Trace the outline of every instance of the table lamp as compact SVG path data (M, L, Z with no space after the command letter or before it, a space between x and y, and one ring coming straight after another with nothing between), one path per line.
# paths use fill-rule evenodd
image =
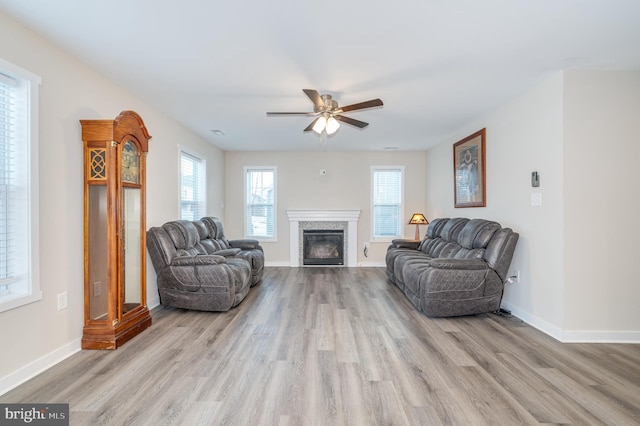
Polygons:
M409 224L416 224L415 240L420 240L420 236L419 225L424 224L429 224L428 220L426 218L423 214L419 213L414 213L411 218L409 222Z

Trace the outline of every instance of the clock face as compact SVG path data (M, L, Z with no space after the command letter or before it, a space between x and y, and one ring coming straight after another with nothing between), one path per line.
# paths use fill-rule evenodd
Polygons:
M127 141L124 145L122 153L122 181L137 184L139 183L139 175L140 171L139 164L139 154L135 145L132 141Z

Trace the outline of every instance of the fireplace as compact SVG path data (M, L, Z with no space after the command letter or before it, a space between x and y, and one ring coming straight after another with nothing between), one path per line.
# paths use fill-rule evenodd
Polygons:
M358 267L357 257L358 237L358 219L360 214L360 210L286 210L290 224L289 266L294 267L298 267L303 265L303 257L304 253L303 244L303 230L328 230L332 231L339 230L343 230L343 263L335 266Z
M303 265L344 265L344 230L329 230L305 229L303 232Z

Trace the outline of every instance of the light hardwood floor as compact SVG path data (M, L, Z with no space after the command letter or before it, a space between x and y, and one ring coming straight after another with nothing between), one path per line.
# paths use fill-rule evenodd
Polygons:
M238 307L222 314L161 308L152 310L153 326L116 351L82 351L1 397L0 402L70 403L71 425L173 424L178 425L508 425L527 424L640 425L640 345L604 344L563 344L516 319L491 314L434 320L419 313L396 287L387 281L383 268L267 268L263 280Z

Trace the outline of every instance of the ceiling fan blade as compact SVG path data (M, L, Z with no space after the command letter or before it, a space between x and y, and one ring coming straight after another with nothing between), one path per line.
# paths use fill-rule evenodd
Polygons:
M334 115L333 117L337 120L341 121L347 124L360 128L364 128L364 127L368 126L369 123L368 123L348 117L339 115Z
M312 89L303 89L304 93L309 97L314 104L317 109L323 108L325 106L323 101L319 94L316 90Z
M313 130L313 127L316 123L321 117L319 117L315 119L304 129L304 132L308 132Z
M265 114L270 115L298 115L313 116L318 114L314 112L268 112Z
M383 102L379 99L375 99L371 100L354 104L345 106L339 108L339 111L344 112L348 112L350 111L363 109L375 107L382 106Z

